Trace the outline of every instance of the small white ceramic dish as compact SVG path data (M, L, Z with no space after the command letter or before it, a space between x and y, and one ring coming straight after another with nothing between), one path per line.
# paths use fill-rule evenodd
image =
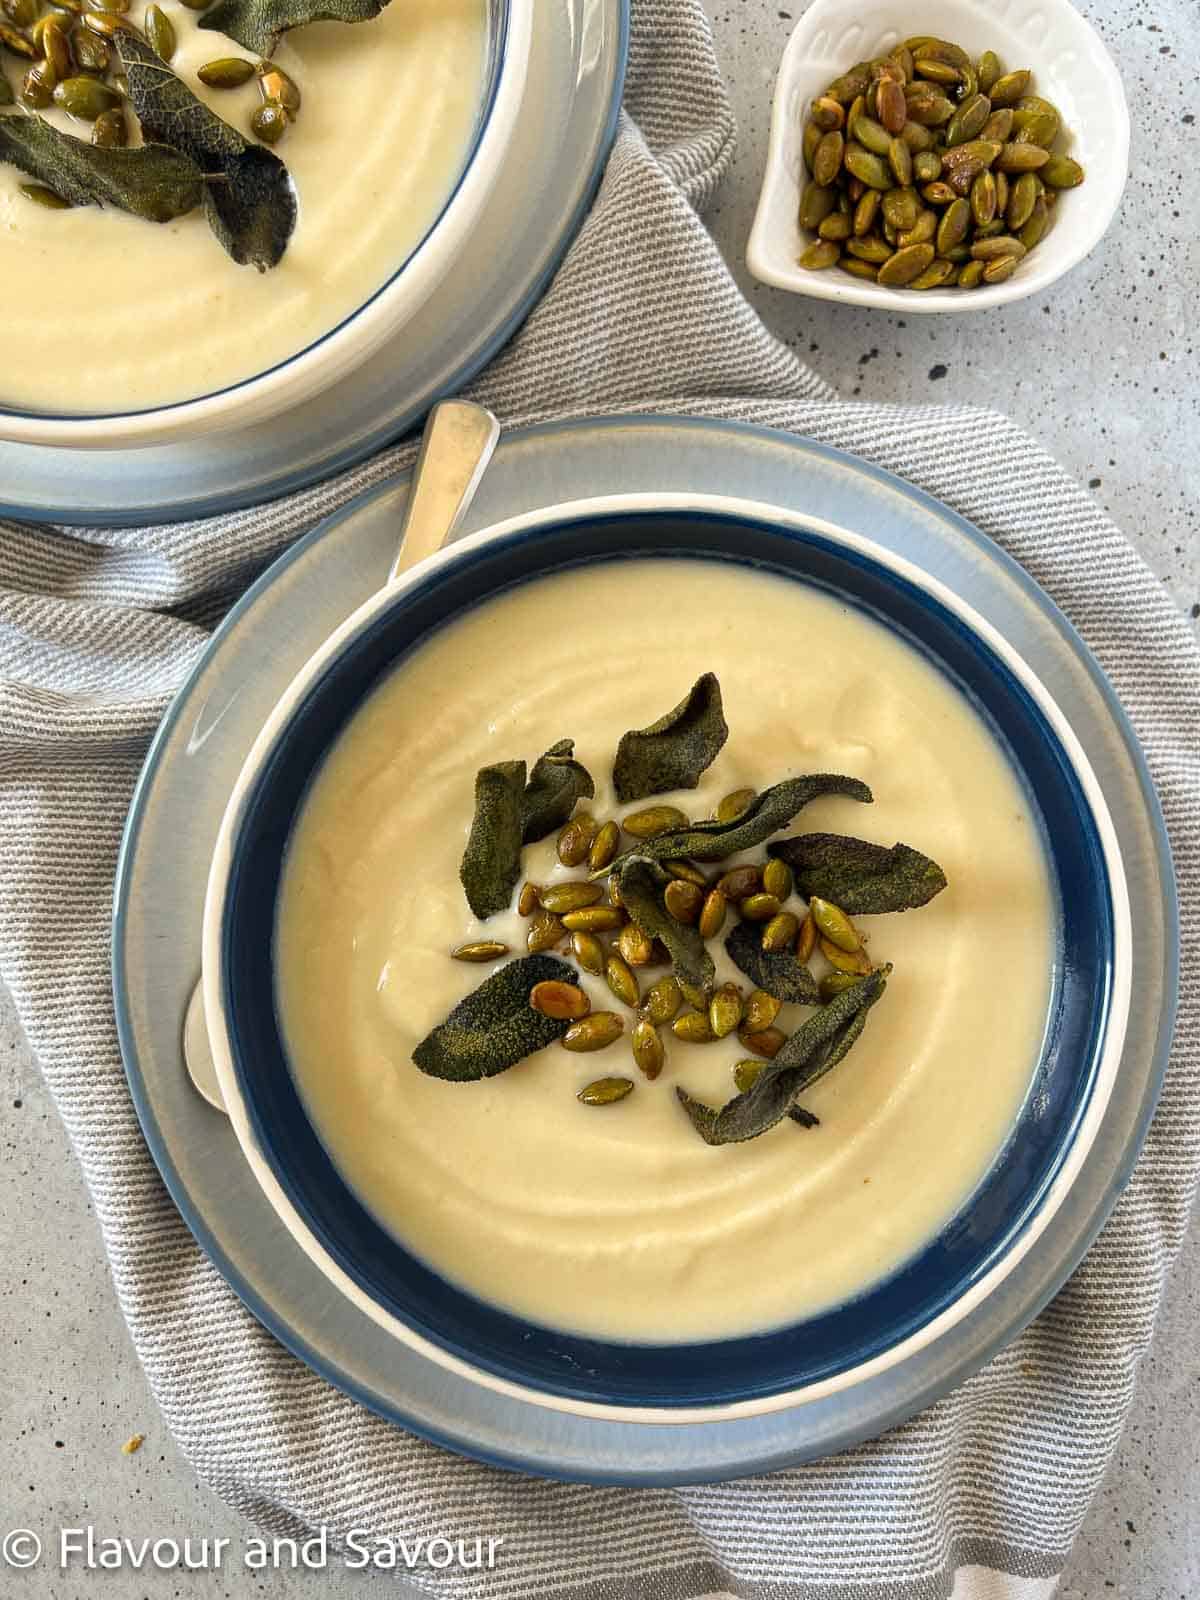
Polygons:
M842 0L813 0L788 40L777 77L765 176L747 248L749 270L763 283L817 298L911 313L974 312L1017 300L1045 289L1082 260L1101 239L1117 211L1128 172L1130 127L1127 103L1117 67L1098 34L1068 0L941 0L924 10L903 0L868 0L850 7ZM801 143L806 108L830 81L856 62L882 54L919 30L952 40L975 55L992 48L1009 68L1029 66L1034 74L1034 91L1059 106L1069 137L1069 152L1086 168L1085 184L1060 196L1051 229L1007 281L966 292L952 289L916 290L880 286L836 270L806 270L796 264L806 241L796 220L805 171Z
M141 411L106 415L55 415L5 409L0 398L0 438L18 444L96 451L140 448L252 427L310 400L357 369L420 314L464 250L504 168L524 95L531 45L535 0L492 0L489 6L490 54L487 88L471 150L450 196L418 246L384 286L368 298L353 315L295 355L263 374L189 401Z

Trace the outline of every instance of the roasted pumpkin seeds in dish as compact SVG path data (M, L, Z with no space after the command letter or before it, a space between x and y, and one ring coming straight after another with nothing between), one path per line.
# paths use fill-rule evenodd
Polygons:
M1066 153L1067 131L1057 106L1033 92L1033 72L1024 66L1011 70L990 50L974 60L955 43L917 34L885 56L859 63L828 85L809 107L801 141L805 167L797 218L804 241L797 261L808 271L840 270L884 286L922 291L938 288L969 289L1005 280L1045 235L1056 193L1084 182L1083 168ZM1016 236L1021 251L1004 249L977 256L975 246L992 238L997 217Z

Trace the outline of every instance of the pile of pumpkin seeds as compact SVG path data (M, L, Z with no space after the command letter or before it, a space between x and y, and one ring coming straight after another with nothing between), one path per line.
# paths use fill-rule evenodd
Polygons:
M178 46L177 28L158 3L147 6L139 29L128 15L131 0L5 0L0 0L0 108L17 103L34 112L56 106L77 122L91 125L91 144L114 149L128 145L130 130L126 83L111 41L120 29L139 34L165 63L171 63ZM238 89L256 78L261 101L249 118L250 132L266 145L276 145L300 111L301 92L289 75L271 61L222 56L200 68L197 76L208 88ZM48 187L30 183L19 186L29 199L47 208L64 209L68 203ZM3 69L5 57L20 64L23 72L15 91ZM204 11L212 0L184 0L191 10Z
M1083 168L1059 147L1064 139L1063 117L1051 102L1034 94L1030 69L1008 70L991 50L974 60L958 44L920 34L895 47L887 56L853 66L814 100L802 134L803 154L809 176L798 207L800 228L816 236L799 257L800 266L815 270L832 268L890 287L967 289L1006 281L1046 234L1060 192L1083 183Z
M732 1069L735 1090L745 1092L788 1040L777 1024L784 1002L764 989L725 983L717 987L704 1007L691 1006L672 971L667 947L643 933L622 904L617 877L601 877L626 846L689 827L689 817L674 805L656 804L604 822L578 809L557 834L556 853L563 867L585 869L587 875L540 886L526 880L519 892L516 909L529 921L525 947L530 955L561 950L585 972L603 978L621 1010L593 1010L587 993L578 984L552 979L534 985L528 1003L537 1013L569 1023L558 1042L565 1051L590 1053L606 1049L627 1038L635 1066L645 1080L657 1079L668 1060L664 1030L682 1045L710 1044L735 1034L746 1055ZM670 860L664 864L671 877L663 896L670 915L709 941L717 939L734 917L758 930L761 949L770 954L789 952L805 967L819 954L828 970L818 983L819 998L826 1002L874 970L861 933L841 908L815 894L806 903L796 896L792 870L783 860L768 858L759 864L743 864L709 874L691 860ZM588 1082L576 1096L587 1106L611 1105L634 1091L636 1079L617 1073ZM497 961L512 953L503 941L488 940L462 944L451 953L456 960L481 963ZM744 787L723 798L712 820L732 823L752 806L756 792ZM807 1114L794 1119L812 1127L816 1119Z

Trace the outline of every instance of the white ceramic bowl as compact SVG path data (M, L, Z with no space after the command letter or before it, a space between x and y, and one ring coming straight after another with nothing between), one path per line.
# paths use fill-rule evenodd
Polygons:
M844 0L814 0L795 28L783 53L775 91L766 171L746 254L750 271L764 283L817 298L914 313L979 311L1042 291L1083 259L1100 240L1117 211L1128 171L1130 128L1127 104L1118 69L1097 33L1067 0L938 0L930 7L914 9L908 0L867 0L849 6ZM805 172L801 144L805 113L813 98L855 62L886 53L894 44L920 30L951 40L975 54L992 48L1009 68L1031 67L1034 91L1057 104L1062 113L1072 156L1086 168L1085 184L1060 195L1051 229L1007 281L967 292L952 289L914 290L881 286L834 269L802 270L796 261L811 236L803 236L796 219Z
M415 251L400 265L391 280L339 326L267 372L197 399L131 414L65 416L5 410L0 396L0 438L19 443L101 451L155 445L256 424L310 399L356 369L418 315L470 239L506 158L526 84L535 0L490 0L489 103L483 107L470 158L445 206Z

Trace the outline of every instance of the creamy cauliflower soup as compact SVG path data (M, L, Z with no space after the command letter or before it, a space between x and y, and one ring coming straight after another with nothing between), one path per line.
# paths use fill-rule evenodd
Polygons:
M259 374L303 350L354 312L396 272L433 224L463 168L480 105L486 50L486 0L392 0L377 18L353 25L322 21L285 33L272 58L303 96L300 109L273 150L291 174L296 200L296 223L279 265L262 272L234 262L214 236L200 207L161 225L105 204L51 210L27 197L30 174L0 160L0 405L64 413L132 411L199 397ZM161 1L178 41L169 68L207 107L252 142L251 119L263 100L256 78L234 88L207 87L197 73L215 60L260 58L221 33L197 28L195 14L173 0ZM36 114L86 142L90 127L52 103L40 112L0 107L0 119ZM11 91L18 91L25 62L0 53ZM135 0L127 18L143 24L146 7Z
M799 1319L861 1292L923 1246L969 1197L1006 1139L1031 1081L1047 1016L1054 926L1053 897L1037 822L1005 754L969 702L913 648L852 607L779 576L699 561L607 563L546 578L504 594L453 623L403 661L355 713L316 775L290 840L277 918L278 1004L291 1064L313 1123L345 1179L386 1228L440 1273L481 1297L551 1326L618 1339L670 1341L732 1336ZM812 773L843 774L845 791L821 794L765 843L701 866L708 885L792 835L842 835L934 856L947 886L915 910L852 916L873 967L892 970L851 1051L796 1097L806 1121L787 1116L745 1142L707 1144L676 1091L716 1109L735 1097L734 1066L754 1054L739 1030L705 1043L684 1042L669 1021L657 1029L666 1059L656 1077L639 1070L630 1049L637 1014L574 960L570 934L550 949L597 1011L622 1017L621 1036L604 1048L576 1053L555 1040L495 1075L454 1083L417 1068L412 1055L472 990L525 955L533 917L519 886L585 882L589 865L563 867L553 832L524 849L510 901L484 921L471 915L458 872L473 821L477 769L537 757L568 737L596 789L578 808L599 823L667 804L693 819L712 818L723 797ZM704 672L718 679L729 735L697 786L619 804L613 792L613 756L624 733L655 723ZM771 1025L793 1039L821 1006L853 985L820 951L810 957L822 997L781 1006ZM756 989L723 948L734 927L765 928L731 903L712 951L716 983ZM508 947L501 957L473 965L450 952L486 940ZM631 967L641 998L671 967L662 964ZM614 1100L578 1098L589 1084L631 1082ZM806 900L792 893L785 909L803 928Z

